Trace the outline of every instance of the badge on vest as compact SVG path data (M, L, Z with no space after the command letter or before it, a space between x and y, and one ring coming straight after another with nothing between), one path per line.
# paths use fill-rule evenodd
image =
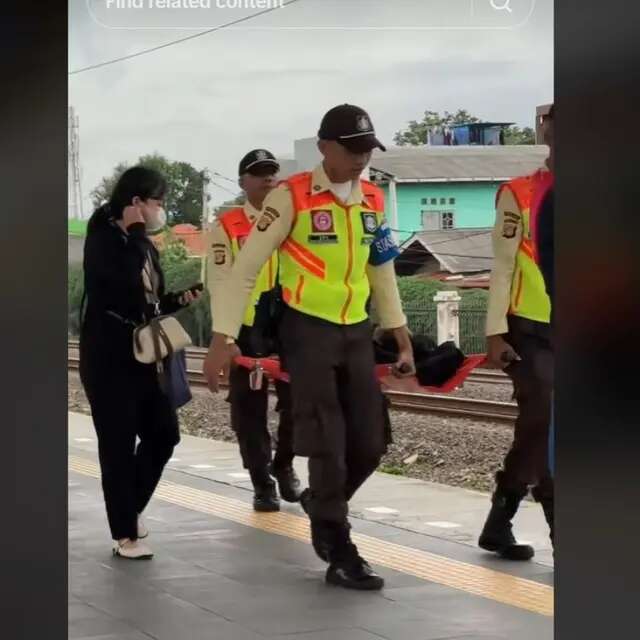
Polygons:
M364 232L370 234L374 234L378 228L378 224L377 215L372 212L362 211L361 214Z
M334 232L334 227L333 214L331 210L311 210L310 214L311 216L311 221L312 233L317 233L326 234Z

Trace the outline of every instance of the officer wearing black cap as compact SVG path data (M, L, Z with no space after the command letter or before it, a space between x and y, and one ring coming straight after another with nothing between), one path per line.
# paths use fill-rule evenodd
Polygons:
M231 417L231 425L237 436L244 466L249 472L254 489L254 510L259 511L279 511L279 502L272 475L277 479L281 496L285 501L296 502L300 495L300 483L293 469L292 426L289 386L281 381L275 385L278 398L279 423L276 452L272 463L272 448L267 419L268 405L268 382L266 378L251 387L249 370L235 366L229 373ZM221 314L229 301L225 289L232 266L259 215L265 197L275 186L279 166L273 154L263 149L255 149L246 154L239 163L239 183L247 197L243 206L228 211L219 216L211 231L208 246L208 279L213 319ZM265 260L244 310L241 327L237 339L237 346L244 355L257 357L271 355L271 345L262 329L262 309L269 309L269 297L273 295L278 271L278 255L274 253Z
M214 318L214 337L203 369L213 392L218 389L218 374L232 355L226 340L240 332L243 310L264 261L277 249L280 261L279 279L284 307L280 323L281 359L291 378L295 454L309 457L309 488L300 499L310 518L312 542L317 554L329 564L325 580L344 587L365 590L382 589L383 581L360 555L351 539L348 518L348 501L376 468L389 442L389 426L381 390L375 377L371 326L366 309L370 296L383 329L393 332L398 343L397 375L411 375L414 371L413 353L397 287L393 259L399 254L385 221L383 191L361 177L374 148L385 149L376 136L371 120L362 108L344 104L331 109L321 121L318 145L324 161L311 172L303 172L287 179L267 196L260 216L228 278L225 311Z

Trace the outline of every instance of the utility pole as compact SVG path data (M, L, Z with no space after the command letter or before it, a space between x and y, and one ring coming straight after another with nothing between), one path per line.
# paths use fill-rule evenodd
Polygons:
M75 111L72 105L69 109L68 131L69 137L69 164L70 190L72 197L72 217L75 219L83 219L83 213L81 175L79 157L79 117L75 115Z
M206 275L206 264L207 248L205 245L205 240L207 233L209 220L208 211L208 185L210 180L209 171L206 167L202 172L202 202L201 225L201 237L204 253L201 257L201 268L200 281L205 283Z

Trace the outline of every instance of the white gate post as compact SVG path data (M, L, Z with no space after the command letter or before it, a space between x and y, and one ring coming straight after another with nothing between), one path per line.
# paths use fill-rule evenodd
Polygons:
M459 349L460 344L459 327L459 303L461 298L456 291L439 291L434 297L437 307L437 339L438 345L448 341L453 341Z

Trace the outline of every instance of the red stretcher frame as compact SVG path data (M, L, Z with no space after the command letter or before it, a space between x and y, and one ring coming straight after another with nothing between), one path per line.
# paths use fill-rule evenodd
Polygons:
M473 354L466 357L464 361L456 373L441 386L421 386L415 376L407 378L398 378L393 373L393 365L385 364L375 366L376 375L383 389L408 393L450 393L460 386L474 369L486 363L487 359L485 354ZM290 381L289 374L281 370L279 360L275 358L253 358L245 356L237 356L234 361L238 365L253 371L258 365L269 378L286 382Z

